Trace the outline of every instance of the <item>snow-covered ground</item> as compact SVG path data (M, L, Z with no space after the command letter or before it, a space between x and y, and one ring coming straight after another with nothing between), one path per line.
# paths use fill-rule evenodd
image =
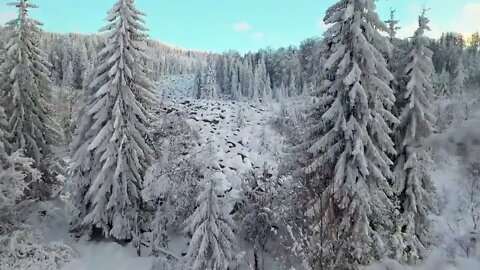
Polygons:
M192 98L192 93L187 91L192 89L190 85L192 79L188 76L173 76L161 83L159 89L166 91L160 94L163 101L166 97L168 104L187 115L187 122L200 136L197 148L194 152L210 147L215 156L211 157L215 162L216 169L222 172L224 181L221 189L226 190L233 189L233 197L239 191L241 183L241 177L254 170L260 170L266 166L272 175L276 175L278 164L278 156L282 150L284 138L277 133L270 125L279 112L279 104L271 104L267 106L257 102L246 102L211 100L200 100Z
M272 121L281 114L279 104L274 103L267 106L256 102L244 102L193 99L193 75L165 77L158 85L160 101L168 105L171 109L184 115L188 124L198 135L199 140L193 151L198 151L210 147L213 154L214 168L222 174L221 190L228 191L227 200L233 204L238 198L242 183L242 176L254 170L262 170L266 167L272 175L277 174L279 156L282 154L285 139L272 128ZM129 245L122 245L107 241L76 241L68 234L69 209L61 199L57 201L41 203L32 208L27 222L43 233L45 245L58 241L62 242L70 246L77 252L77 256L62 269L67 270L114 270L141 269L149 270L153 262L153 257L137 257L134 249ZM454 245L459 238L470 232L471 224L467 222L458 222L458 219L468 219L468 211L459 211L465 198L464 172L460 169L461 160L445 152L435 152L433 156L434 162L432 166L433 179L436 184L440 199L440 215L433 217L440 253L444 253L449 246ZM170 252L180 257L187 247L186 239L177 239L170 247ZM476 268L456 268L464 270Z
M256 102L246 102L203 100L192 99L193 83L193 75L165 77L158 87L160 100L187 118L186 122L199 136L199 141L193 152L210 147L213 155L211 159L215 161L213 166L222 173L220 189L228 191L226 200L232 205L238 198L242 183L242 176L256 170L262 170L266 167L273 176L277 173L277 161L283 147L284 138L275 131L270 125L272 121L279 113L280 106L276 103L265 106ZM55 242L62 242L72 247L77 253L77 257L64 266L63 270L105 270L150 269L154 259L150 257L137 257L134 248L130 245L123 246L117 243L106 241L98 241L74 240L69 233L69 211L66 203L60 199L53 202L45 202L38 205L32 210L28 223L33 224L43 235L45 245ZM172 253L180 257L187 247L185 239L174 239L170 247Z

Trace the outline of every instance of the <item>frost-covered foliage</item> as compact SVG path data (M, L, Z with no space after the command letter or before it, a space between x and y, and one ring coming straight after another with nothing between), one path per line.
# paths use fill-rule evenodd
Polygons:
M0 106L0 234L3 234L12 230L15 226L15 213L17 210L17 206L21 198L25 195L25 191L29 188L29 184L34 181L41 181L41 173L33 167L34 161L33 159L23 157L21 150L18 150L9 156L5 147L6 135L3 129L6 124L4 111Z
M139 60L143 55L143 42L146 38L145 29L142 25L143 21L143 14L135 8L133 0L118 0L107 16L109 24L101 30L106 32L108 42L99 54L99 65L96 70L96 76L88 87L85 107L73 145L73 155L70 166L71 188L76 209L73 229L82 234L89 233L95 228L100 229L103 235L122 240L138 239L138 212L141 206L140 192L142 187L144 172L152 151L143 138L148 132L146 126L149 120L148 114L142 104L150 103L154 100L152 84L146 79L144 72L145 68Z
M39 48L38 41L41 23L29 17L29 9L38 7L27 0L19 0L8 4L19 9L18 17L7 23L6 29L7 35L5 45L5 60L1 66L0 105L3 106L8 117L6 130L9 135L9 147L11 151L23 150L26 156L35 159L35 166L45 172L47 165L45 161L51 151L50 147L55 140L56 132L53 128L46 99L50 92L50 86L48 64Z
M258 63L255 69L253 85L254 85L253 90L250 97L251 98L255 100L261 99L263 101L267 101L271 99L272 92L270 80L269 76L267 74L265 63L264 59L262 57Z
M15 215L19 205L20 201L24 196L26 191L29 190L29 184L35 181L41 181L41 173L31 165L35 162L32 159L23 157L21 150L15 152L11 155L6 155L3 151L3 145L0 141L0 222L0 234L10 231L15 227Z
M147 171L142 196L149 208L154 209L154 214L149 227L151 234L150 241L153 254L157 255L158 251L168 246L170 240L168 234L177 233L183 223L194 211L196 204L195 200L191 200L197 195L197 186L200 179L200 170L205 157L200 153L191 151L198 141L197 135L188 124L185 119L186 115L176 112L166 112L159 112L155 118L159 120L153 123L151 136L157 160Z
M74 89L86 89L95 71L95 66L98 61L99 53L98 48L102 46L107 40L105 36L95 34L87 35L76 33L61 34L59 33L42 33L39 38L41 48L46 54L49 61L52 65L50 78L56 86L65 86ZM193 73L206 65L207 59L211 54L207 52L188 50L181 48L168 45L156 40L146 39L145 54L148 56L141 59L149 70L145 73L151 81L157 81L163 76L185 74Z
M477 33L473 33L470 39L470 46L466 49L467 55L467 59L464 64L466 68L468 76L468 83L472 85L480 86L480 32L475 32Z
M318 118L311 120L316 124L311 132L313 140L308 150L312 158L305 169L314 181L324 181L324 185L320 190L321 194L314 205L317 222L314 226L317 232L317 238L312 239L311 244L312 251L321 253L318 260L310 262L313 268L332 268L352 269L364 264L370 263L386 255L390 247L390 236L393 230L392 213L395 205L392 200L393 190L389 182L394 177L390 167L392 163L388 156L396 153L390 136L391 130L389 125L398 122L389 110L396 101L389 84L393 79L382 53L388 52L390 45L385 37L378 30L387 31L387 27L379 18L375 10L375 3L371 0L360 1L350 0L341 0L328 9L324 20L326 24L331 24L325 35L326 42L330 44L331 55L325 63L325 69L333 71L332 81L327 88L327 105L320 109L327 108L326 112Z
M404 89L407 83L404 70L406 65L408 61L408 53L410 49L410 43L408 39L403 40L396 38L397 32L400 28L398 25L399 21L395 17L395 10L391 9L390 14L389 20L385 21L387 23L389 31L388 31L390 42L392 46L392 49L388 55L387 60L388 64L388 68L394 77L394 80L390 82L390 85L394 91L397 99L404 99L401 97L402 93L399 89ZM393 106L392 113L398 117L400 109L398 106Z
M236 217L239 221L240 235L253 246L254 253L253 264L255 269L260 269L264 266L263 259L263 255L267 246L273 250L273 245L267 243L274 238L277 233L277 214L274 210L274 204L273 196L274 196L272 179L267 167L265 165L261 175L256 175L253 171L251 176L246 176L243 193L242 202L237 211Z
M200 90L199 94L199 98L206 99L214 100L218 98L219 93L218 92L218 87L215 68L215 62L213 58L209 60L208 69L207 67L206 73L204 77L201 81L199 89Z
M467 78L466 70L462 59L460 59L456 69L455 72L455 76L453 82L453 87L454 91L458 93L461 93L466 90L464 89Z
M24 230L17 230L10 234L0 236L0 269L21 269L44 270L51 270L60 269L74 257L77 255L75 251L65 244L59 243L42 244L42 240L41 235L28 228Z
M194 213L184 222L186 226L185 231L192 235L186 257L186 264L195 270L210 269L215 270L228 269L229 265L234 262L235 256L235 236L233 232L234 224L232 219L225 211L224 206L216 190L216 180L215 175L206 175L204 183L204 189L197 198L198 206Z
M398 155L395 162L395 193L398 198L400 216L396 218L397 238L393 248L396 259L410 263L417 263L427 255L428 248L431 244L430 225L430 216L434 208L434 186L431 180L427 164L428 156L425 149L418 149L414 148L421 140L432 135L434 118L431 112L434 90L433 86L434 68L431 58L433 53L427 48L428 40L425 36L425 31L430 29L428 25L429 21L424 12L419 18L419 26L412 40L413 47L408 56L408 63L405 70L405 75L409 80L405 88L400 93L399 107L401 111L396 132Z
M441 73L437 75L436 89L438 97L439 96L449 96L452 94L451 83L451 76L449 72L445 69L442 69Z
M390 12L390 16L389 20L385 21L388 27L388 34L391 42L396 39L397 31L401 29L402 28L398 26L399 22L400 21L395 18L395 10L391 9Z

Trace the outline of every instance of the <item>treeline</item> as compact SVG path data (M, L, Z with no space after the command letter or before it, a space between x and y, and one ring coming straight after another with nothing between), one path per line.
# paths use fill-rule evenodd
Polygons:
M235 51L230 51L217 56L212 56L205 67L196 71L196 85L198 97L205 97L200 92L204 89L209 92L212 87L216 92L215 96L237 100L244 99L278 99L295 96L306 93L311 93L313 89L319 87L324 76L329 76L333 74L325 74L321 67L328 57L327 46L325 39L319 37L308 39L301 43L299 47L291 46L287 48L261 50L255 53L250 52L243 55ZM465 77L464 82L471 86L480 85L480 61L478 55L480 44L479 32L472 34L466 41L464 35L457 33L444 33L440 39L429 39L427 47L434 53L432 58L436 74L436 84L446 84L450 93L451 88L458 87L451 84L458 75ZM395 46L392 56L392 67L396 65L400 70L402 67L399 61L412 45L411 39L400 39L395 37L390 40ZM212 71L216 72L214 85L202 83L207 77L212 78Z
M56 85L73 89L85 89L87 83L92 76L96 65L98 65L98 56L99 50L105 45L106 39L103 35L62 34L43 32L40 37L40 48L46 55L46 57L51 64L51 80ZM206 60L210 53L206 52L190 51L180 48L173 47L154 40L146 40L144 45L145 55L141 58L147 69L147 75L149 79L155 81L164 76L182 74L190 74L201 68L206 64Z

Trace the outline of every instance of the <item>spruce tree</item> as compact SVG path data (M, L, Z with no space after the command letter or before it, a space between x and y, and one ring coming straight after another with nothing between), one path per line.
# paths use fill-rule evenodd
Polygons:
M241 86L239 80L238 71L236 67L235 66L232 70L231 81L231 97L232 99L237 101L242 99Z
M267 74L265 63L263 56L262 56L258 62L254 72L253 84L252 95L250 98L257 100L261 99L264 102L270 99L271 97L271 89L270 82L269 78Z
M460 57L459 62L455 71L455 77L453 81L453 87L455 88L455 92L462 93L466 90L464 88L467 77L466 70L464 65L461 56Z
M189 244L188 252L186 256L186 263L190 266L192 270L200 270L207 269L218 270L227 269L234 259L235 241L235 236L233 233L234 222L224 211L223 205L217 195L216 188L216 179L206 179L204 189L197 198L199 205L193 214L185 221L186 227L185 231L191 233L192 237Z
M28 190L29 183L33 181L40 181L42 176L40 172L34 168L34 160L23 156L22 150L18 150L10 154L7 149L9 134L4 130L8 125L4 111L2 107L0 107L0 235L4 234L14 229L16 224L15 215L18 210L18 208L21 204L22 198Z
M449 96L452 94L451 83L451 77L450 73L445 69L447 68L443 68L437 79L437 85L436 87L437 95L442 96Z
M268 170L265 165L261 174L252 171L251 176L246 177L242 193L242 202L237 213L237 217L240 223L240 228L239 233L242 238L250 243L253 247L254 256L253 260L254 269L261 269L264 265L264 260L263 255L269 245L269 240L274 239L277 232L276 215L273 209L273 200L274 196L268 174Z
M393 9L390 9L390 19L384 22L388 25L388 33L390 41L391 42L396 39L397 32L400 28L401 29L398 25L399 21L395 19L395 12L397 12Z
M142 105L142 101L154 102L153 86L146 78L141 60L143 56L143 43L146 37L143 18L144 14L137 10L133 0L117 0L107 17L108 25L100 30L106 33L106 43L99 55L99 65L96 69L96 74L87 91L84 110L72 148L73 154L70 166L70 172L73 196L73 203L77 211L76 218L72 223L74 230L81 234L88 233L95 228L99 228L105 237L110 236L116 239L137 239L137 214L141 206L140 190L142 186L143 176L151 151L145 140L147 130L148 114Z
M39 48L39 39L41 23L29 17L29 9L38 7L27 0L20 0L8 4L19 9L18 17L7 23L6 29L7 33L4 51L6 52L5 58L1 68L1 90L0 105L3 106L8 117L6 131L10 136L9 144L11 153L21 149L26 156L34 159L38 168L45 172L47 165L45 161L51 152L51 146L55 141L56 132L53 127L53 123L49 115L49 111L46 99L51 90L49 77L48 64Z
M397 232L400 236L400 240L394 251L396 259L409 263L416 263L425 257L428 248L431 243L431 239L429 234L430 228L429 216L434 208L433 200L434 192L434 187L429 175L425 162L428 157L426 150L413 148L422 140L432 134L434 118L430 112L434 90L433 79L435 73L432 58L433 53L428 48L429 42L424 32L430 29L424 11L419 18L419 27L411 41L413 47L408 55L405 76L409 79L405 89L401 94L402 102L400 121L396 131L397 139L398 156L395 163L395 192L400 205L400 217L397 221Z
M322 113L313 115L309 150L310 160L305 172L315 180L324 182L324 187L319 190L321 194L315 207L318 211L318 224L314 225L320 234L319 239L311 244L317 247L322 253L319 259L312 262L312 267L320 269L355 269L360 265L372 263L387 254L391 233L394 227L390 216L394 209L393 190L389 182L394 177L390 167L393 163L388 156L395 154L394 144L390 137L390 125L398 122L390 111L395 99L389 84L393 79L382 53L390 47L388 41L379 31L388 31L387 27L377 16L374 0L341 0L328 9L324 20L326 24L332 24L325 34L326 42L331 49L331 54L325 64L326 71L332 71L333 75L325 93L325 101L314 110Z
M290 73L289 85L287 91L287 96L290 97L291 97L297 94L298 91L296 85L296 80L295 76L292 71L291 75Z
M202 84L202 89L200 97L203 99L207 99L214 100L218 98L218 87L216 75L215 65L215 61L212 59L210 59L209 62L205 77Z

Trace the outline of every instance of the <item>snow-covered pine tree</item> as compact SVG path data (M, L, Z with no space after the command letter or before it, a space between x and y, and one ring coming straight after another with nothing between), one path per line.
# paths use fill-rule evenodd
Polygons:
M218 98L218 87L216 75L215 63L214 59L210 59L208 67L202 85L201 98L203 99L207 99L214 100Z
M268 102L272 100L272 88L271 79L269 75L267 73L266 80L266 86L264 94L263 100Z
M397 12L393 9L390 9L390 16L389 20L385 21L388 27L388 34L391 42L396 39L397 31L401 29L402 28L398 26L399 22L399 21L395 19L395 12Z
M400 28L398 25L399 21L395 17L395 10L391 9L390 12L390 19L384 22L388 25L388 30L389 40L392 46L392 49L388 55L387 60L389 70L394 77L390 84L391 88L395 90L395 95L401 95L397 89L404 88L407 83L404 74L405 65L406 65L405 61L408 52L405 48L405 43L409 43L408 42L396 38L397 32ZM399 109L397 103L392 110L392 111L396 117L400 114Z
M452 91L451 86L451 77L450 73L445 69L447 68L443 68L441 72L437 77L436 89L437 95L442 96L450 96Z
M287 91L287 96L291 97L297 94L298 91L296 85L296 80L295 76L292 71L292 73L290 75L289 81L289 85Z
M391 217L394 207L392 200L393 190L389 182L394 177L390 167L393 163L387 155L396 153L390 135L391 131L388 125L398 122L389 110L395 100L392 89L388 86L393 77L388 70L382 52L390 47L388 41L379 31L388 31L387 27L379 18L375 10L376 6L373 0L341 0L328 9L324 20L326 24L333 24L325 33L326 42L330 45L332 52L325 64L326 69L335 72L327 91L329 103L326 112L319 118L313 119L315 127L311 131L312 143L307 151L312 155L305 172L310 175L318 175L312 180L321 181L326 178L326 184L314 208L319 209L316 228L321 236L311 244L322 251L321 257L316 255L317 260L311 262L311 267L321 269L356 269L359 265L368 264L383 257L389 250L390 235L394 228Z
M202 96L202 92L203 88L202 79L203 75L201 69L199 69L195 74L193 92L193 94L195 98L200 99Z
M186 259L186 264L190 266L192 270L201 270L205 269L218 270L228 269L229 265L234 261L235 253L235 236L233 232L234 223L230 216L226 214L222 202L217 196L215 176L207 176L204 184L204 189L197 198L199 205L195 211L185 222L186 226L185 231L192 234Z
M254 73L252 94L253 95L249 97L254 100L260 100L265 101L270 99L271 91L270 81L267 74L264 57L262 56L259 60L255 69Z
M396 133L398 155L395 164L395 192L399 202L400 217L396 219L397 225L397 234L399 242L393 248L395 259L408 263L417 263L426 256L427 250L431 242L429 233L430 227L429 216L434 208L433 197L435 193L434 187L425 164L428 156L424 149L417 149L413 147L422 140L432 134L434 118L430 111L434 92L433 81L435 72L432 60L432 51L428 49L429 42L424 32L430 29L428 25L429 21L424 12L419 17L419 26L411 42L413 47L408 55L408 63L405 70L405 74L409 82L401 93L400 123L397 127Z
M154 102L153 86L142 72L144 68L139 60L143 58L142 43L146 37L143 18L144 14L137 10L133 0L117 0L107 17L109 24L100 31L106 32L107 43L99 55L99 65L96 69L96 76L88 87L85 107L72 148L74 154L70 166L70 173L74 205L77 211L76 219L72 221L73 230L80 234L91 233L94 228L101 230L102 234L119 240L136 238L137 214L140 208L141 199L139 194L142 184L144 172L150 156L151 151L144 138L147 133L148 114L139 100Z
M281 101L286 98L287 94L287 90L283 82L279 85L281 86L276 87L273 91L274 94L273 95L276 101Z
M227 56L226 56L222 58L223 60L222 64L223 63L221 71L222 84L221 82L222 88L222 93L225 95L230 95L231 88L231 81L230 72L229 68L231 67L230 63L231 59Z
M239 80L238 72L237 68L234 67L232 70L231 79L231 97L233 100L237 100L237 101L242 99L241 86Z
M87 89L90 83L94 78L95 69L95 65L92 63L87 63L85 69L83 73L83 80L82 89Z
M5 60L1 67L1 92L0 103L4 108L8 117L6 130L9 134L11 151L23 150L26 156L35 159L36 167L45 172L47 166L45 159L51 152L51 146L55 141L56 132L52 126L53 122L50 117L46 98L50 93L50 87L48 64L39 48L38 37L41 31L39 22L29 17L29 9L38 7L27 0L19 0L8 4L19 9L18 17L6 24L7 40L5 44Z
M467 72L469 76L469 83L475 83L480 84L480 32L473 33L470 39L470 44L467 49L467 53L468 57L467 62L466 60L465 65L467 68Z
M70 90L75 87L75 74L74 65L73 61L68 62L68 63L67 67L64 72L63 75L62 87L66 89L63 90L66 91L67 89L71 89Z
M6 145L8 144L7 138L8 136L4 129L7 125L6 116L2 107L0 107L0 235L4 234L15 228L15 219L14 214L17 209L17 204L27 189L30 181L39 181L41 178L41 173L33 167L34 160L30 158L24 158L21 150L18 150L12 154L7 153Z
M462 93L466 90L464 88L466 80L467 80L467 74L465 67L463 63L462 57L460 57L457 67L455 71L455 77L453 80L453 87L455 92L458 93Z
M251 97L252 95L253 83L253 77L254 77L252 65L250 63L245 57L240 65L240 70L239 72L240 76L239 81L240 81L239 85L241 85L242 96L247 97Z
M273 239L277 231L276 217L272 207L273 195L271 189L272 184L268 176L269 174L268 168L266 163L261 174L252 171L251 176L247 176L245 183L243 187L242 203L237 217L241 223L239 232L241 236L253 246L253 250L254 256L253 261L254 269L262 269L264 266L264 260L263 255L268 241Z

